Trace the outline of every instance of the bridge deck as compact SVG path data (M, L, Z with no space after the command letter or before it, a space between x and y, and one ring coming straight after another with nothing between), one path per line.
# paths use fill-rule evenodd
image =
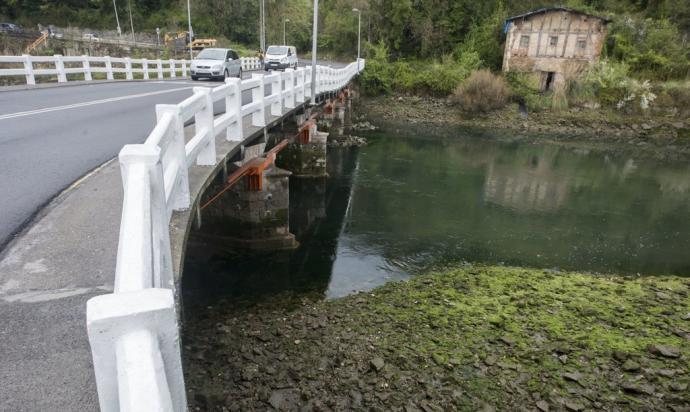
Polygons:
M89 345L86 331L85 302L93 296L112 292L123 194L119 164L115 158L76 183L50 203L18 237L5 250L0 261L0 314L3 327L0 334L0 383L0 410L25 411L86 411L98 409L98 400ZM179 280L187 231L191 223L192 209L175 213L170 226L174 265ZM197 204L200 194L222 167L222 161L215 166L194 166L189 170L191 199ZM216 138L218 160L226 159L239 149L239 142L229 142L221 135ZM250 142L262 133L262 129L250 125L250 117L245 117L244 125L245 142ZM268 128L281 120L266 112Z

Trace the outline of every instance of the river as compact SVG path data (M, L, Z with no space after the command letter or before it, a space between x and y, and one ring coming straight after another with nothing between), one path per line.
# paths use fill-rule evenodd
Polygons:
M490 133L477 136L460 132L452 138L401 135L383 130L368 135L369 145L359 148L329 148L329 179L322 180L291 178L291 231L297 235L301 245L296 251L259 255L229 251L201 258L187 254L183 288L184 298L212 302L220 296L257 295L287 290L310 291L329 299L372 288L389 281L404 279L448 263L472 262L631 275L690 274L690 165L613 156L594 151L545 144L505 143L490 138Z

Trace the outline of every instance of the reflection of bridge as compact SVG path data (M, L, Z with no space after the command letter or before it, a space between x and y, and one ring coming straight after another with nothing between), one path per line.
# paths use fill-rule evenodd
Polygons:
M5 353L0 370L4 386L0 409L20 410L31 404L31 409L94 410L97 405L89 351L84 338L84 300L110 290L114 292L89 301L88 320L100 404L103 411L137 405L137 410L184 410L186 406L180 363L174 287L179 280L186 236L197 215L199 199L215 176L225 172L232 157L270 128L308 108L307 104L346 86L357 73L357 62L340 69L317 67L316 96L309 97L311 67L267 75L256 74L247 80L231 79L216 88L195 87L193 95L178 104L157 106L157 124L144 144L125 146L120 155L121 175L116 162L108 162L58 197L34 222L29 229L8 246L0 262L0 311L8 316L0 341ZM25 124L14 130L11 121L30 119L35 113L54 113L70 121L72 106L12 113L0 117L13 130L22 131L37 125ZM113 114L136 101L123 97L119 105L99 101L91 104L110 108ZM40 90L68 94L70 87ZM192 84L184 82L173 90L189 89ZM120 176L124 182L124 194L121 190ZM155 83L143 81L138 87ZM122 220L117 218L122 204ZM120 241L116 249L118 228Z

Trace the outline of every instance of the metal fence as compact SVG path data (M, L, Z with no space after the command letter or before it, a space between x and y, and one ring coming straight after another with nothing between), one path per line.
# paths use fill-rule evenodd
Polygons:
M92 351L101 411L185 411L187 407L180 353L179 334L174 298L175 287L169 225L174 212L192 208L188 173L191 167L216 166L216 136L223 135L225 140L238 142L244 139L243 119L250 116L253 127L266 127L266 114L276 117L284 116L292 109L321 94L341 89L364 68L364 59L340 69L316 66L316 96L310 96L312 67L269 74L253 74L251 79L226 79L225 83L215 88L195 87L190 97L176 105L156 105L157 123L144 144L126 145L119 154L124 193L115 275L114 293L91 298L87 304L87 326ZM194 136L185 143L184 123L194 118ZM225 112L214 118L214 102L224 102ZM242 103L242 92L249 92L252 98L246 104ZM270 94L266 96L265 91L270 84Z

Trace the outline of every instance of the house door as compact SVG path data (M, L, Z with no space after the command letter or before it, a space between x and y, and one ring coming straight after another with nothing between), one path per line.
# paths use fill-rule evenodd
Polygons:
M553 86L554 78L554 72L547 72L543 90L548 91L552 90Z

